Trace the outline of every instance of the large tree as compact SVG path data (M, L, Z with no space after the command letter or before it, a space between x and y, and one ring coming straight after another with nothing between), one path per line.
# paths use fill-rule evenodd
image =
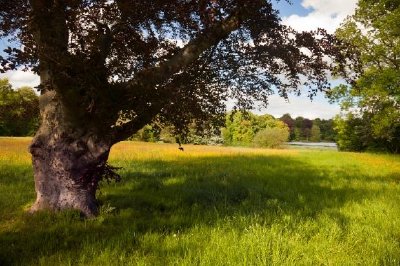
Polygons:
M332 98L341 101L342 108L348 112L343 119L337 119L337 125L339 144L342 149L358 150L373 149L387 150L396 153L400 153L400 22L400 0L360 0L355 14L347 19L343 25L336 32L337 37L345 41L359 53L359 68L353 69L357 75L356 81L349 86L341 85L331 92Z
M289 90L295 90L304 85L308 87L310 95L327 88L326 72L331 66L327 57L341 56L332 45L336 39L322 31L298 33L280 23L280 19L269 0L154 0L150 1L126 0L14 0L0 2L0 35L13 41L14 45L5 51L9 55L2 57L1 70L4 71L24 66L38 72L41 80L40 91L41 124L30 146L33 161L37 199L31 210L76 208L89 216L97 213L95 195L100 179L116 176L106 162L112 145L128 137L148 123L155 119L173 124L177 130L185 131L184 125L194 120L219 119L225 110L224 100L234 98L240 108L251 108L255 101L266 102L274 87L284 97Z

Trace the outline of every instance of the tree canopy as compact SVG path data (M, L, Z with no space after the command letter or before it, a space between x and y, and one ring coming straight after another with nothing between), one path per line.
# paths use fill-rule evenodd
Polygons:
M63 104L74 112L70 116L74 122L83 121L93 123L92 127L107 133L116 141L126 138L158 115L159 120L172 122L178 129L194 119L219 119L225 110L224 101L230 98L236 99L237 105L242 108L251 108L256 100L265 103L275 87L282 96L304 85L308 86L310 95L327 88L326 70L331 68L327 55L338 59L342 58L333 45L335 39L323 31L299 33L281 24L277 11L273 9L270 1L261 0L253 1L234 0L166 1L101 0L83 1L17 0L13 1L2 1L0 5L0 36L16 39L23 49L11 48L6 49L8 56L2 58L0 70L5 71L23 66L31 68L41 75L41 91L56 90L62 97Z
M343 148L354 149L354 146L358 146L357 150L362 150L368 148L386 149L393 152L400 152L400 23L400 0L382 0L378 1L360 0L354 16L348 18L336 33L337 37L348 43L358 51L360 68L353 69L357 74L357 79L351 86L341 85L331 92L334 99L338 99L342 106L348 113L345 118L348 122L338 120L337 125L339 133L339 144L342 143ZM344 145L354 139L359 144ZM354 134L359 137L344 136L344 132L348 134Z

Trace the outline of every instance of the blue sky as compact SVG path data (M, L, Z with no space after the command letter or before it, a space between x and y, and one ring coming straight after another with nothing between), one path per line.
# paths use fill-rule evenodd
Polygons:
M301 4L302 1L290 1L293 3L289 4L286 0L282 0L278 2L273 2L274 7L280 11L280 15L285 17L289 16L293 14L296 14L300 16L304 16L308 14L310 10L303 7Z
M319 27L327 29L328 32L333 33L347 15L351 15L355 9L357 0L291 0L292 4L288 4L286 0L282 0L273 4L280 12L283 23L292 27L299 31L308 30L314 30ZM260 113L268 113L273 115L279 117L286 113L290 113L292 117L301 116L312 119L317 118L329 119L340 113L340 107L336 104L330 104L321 92L311 101L307 96L306 92L299 96L289 95L289 102L276 95L270 96L270 103L267 109L263 109ZM331 84L337 84L339 81L332 81Z
M285 0L278 1L273 1L274 7L278 9L282 18L282 22L300 31L305 30L313 30L319 27L325 28L328 32L333 33L346 16L353 14L357 0L291 0L292 4L287 3ZM305 93L299 97L291 95L288 102L276 95L271 95L269 107L256 113L268 113L273 115L278 118L285 113L290 113L292 117L301 116L313 119L318 117L328 119L333 117L340 112L339 106L329 104L322 94L317 95L312 102L307 97ZM0 74L0 77L8 77L13 87L17 88L25 85L34 87L40 83L39 78L31 73L20 71L15 71L4 74ZM0 52L9 44L0 38Z

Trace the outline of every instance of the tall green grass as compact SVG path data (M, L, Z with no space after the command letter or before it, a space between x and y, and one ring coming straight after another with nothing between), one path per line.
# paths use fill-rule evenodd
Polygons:
M0 139L0 265L18 264L27 265L287 265L322 264L334 265L367 264L400 265L400 157L396 156L309 150L271 150L192 146L186 146L184 152L180 152L175 145L124 142L114 147L111 157L111 164L122 167L121 173L123 178L121 183L102 184L98 197L102 205L100 216L90 220L82 219L78 212L72 211L53 214L45 212L29 215L25 210L33 202L35 197L32 173L26 147L28 140L10 139Z

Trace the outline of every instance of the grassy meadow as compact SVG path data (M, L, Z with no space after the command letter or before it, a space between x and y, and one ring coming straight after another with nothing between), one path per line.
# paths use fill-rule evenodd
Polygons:
M82 219L76 211L70 211L53 214L44 212L31 215L25 212L35 198L33 176L27 147L30 138L0 138L0 265L355 265L400 265L400 157L389 155L343 153L329 150L291 149L278 150L196 146L186 145L184 152L179 151L177 145L124 142L113 147L110 160L112 165L121 167L122 182L118 183L102 184L98 196L101 203L101 214L95 219Z

